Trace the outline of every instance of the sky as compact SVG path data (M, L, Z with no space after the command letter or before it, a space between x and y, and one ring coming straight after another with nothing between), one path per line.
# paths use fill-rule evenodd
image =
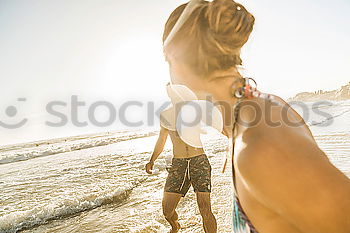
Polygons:
M29 120L24 126L16 129L6 129L0 126L0 145L57 137L120 129L126 127L119 120L107 127L98 127L92 123L87 113L93 104L99 101L108 101L114 106L117 112L126 101L141 101L145 106L132 106L125 114L130 121L144 120L153 113L147 112L146 102L155 103L155 109L167 100L165 85L169 79L168 66L164 59L162 48L162 32L167 18L176 7L187 1L167 0L130 0L126 1L114 0L0 0L0 121L13 125L24 119ZM335 0L331 2L324 0L278 0L238 0L256 17L256 23L250 39L241 52L246 74L255 79L261 91L275 94L287 98L304 91L329 90L336 89L350 81L350 46L348 42L350 38L350 0ZM61 127L49 127L43 123L47 121L57 122L58 118L47 113L46 106L53 101L65 102L66 106L57 107L68 119L68 123ZM87 121L89 125L78 127L72 123L71 97L75 95L86 104L79 109L79 121ZM107 120L108 112L105 107L95 108L96 116L100 121ZM158 126L156 122L135 127L144 128ZM17 100L25 97L25 101Z

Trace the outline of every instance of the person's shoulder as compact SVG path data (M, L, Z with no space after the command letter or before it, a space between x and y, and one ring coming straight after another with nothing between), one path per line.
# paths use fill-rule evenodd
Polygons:
M307 220L311 222L316 222L326 215L331 217L335 222L338 219L333 216L344 218L338 210L334 206L340 203L349 210L350 204L346 199L350 192L350 182L343 174L332 165L323 151L315 144L301 134L293 132L286 135L280 134L279 137L271 137L271 134L267 134L254 143L247 145L243 151L238 156L236 162L240 174L244 182L255 197L262 203L277 212L282 214L286 219L297 220L303 216L307 212L309 217ZM322 195L315 194L314 190L322 190ZM337 231L327 231L330 232L339 232Z
M293 131L299 131L300 128L304 128L306 124L302 117L282 98L276 95L270 94L270 98L254 98L245 100L240 103L239 118L239 123L247 128L255 128L255 132L261 130L265 132L276 133L293 133Z
M171 107L165 110L160 113L160 122L161 126L167 129L168 130L175 130L176 126L175 128L176 117L175 114L174 109L175 108Z
M167 115L168 114L172 112L173 112L173 107L169 107L167 108L161 112L160 113L161 116Z
M253 161L260 162L272 160L277 163L279 162L284 163L291 159L295 159L309 153L317 154L319 155L324 154L320 149L313 138L305 131L306 127L305 122L301 119L296 118L293 122L285 114L283 107L283 103L287 103L282 98L273 96L274 100L283 101L278 107L271 106L267 106L266 100L262 100L258 98L243 102L246 107L242 107L240 111L239 121L239 125L243 128L242 139L247 146L244 151L245 155L242 161L248 161L247 165L250 166L249 164ZM300 126L295 126L297 121Z
M280 97L276 95L271 95L273 100L278 101L278 103L273 103L265 99L255 98L249 101L245 101L244 105L249 106L240 110L240 125L245 124L245 129L241 139L247 144L244 159L250 162L255 161L258 163L263 163L263 161L271 161L282 164L287 162L290 160L294 160L311 153L317 157L320 156L324 157L324 152L320 149L315 141L305 130L306 125L300 116L291 121L290 115L286 115L286 110L284 104L289 104ZM296 116L293 112L292 116Z

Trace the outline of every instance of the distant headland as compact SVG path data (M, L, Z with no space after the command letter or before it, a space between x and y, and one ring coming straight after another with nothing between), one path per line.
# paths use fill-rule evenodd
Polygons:
M304 92L296 94L295 96L288 99L288 101L305 101L309 102L323 100L328 100L337 101L346 100L350 99L350 81L349 83L336 90L328 91L319 90L314 92Z

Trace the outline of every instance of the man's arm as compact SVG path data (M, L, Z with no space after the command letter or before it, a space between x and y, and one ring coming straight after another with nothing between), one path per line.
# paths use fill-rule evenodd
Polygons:
M154 163L154 162L159 156L163 150L167 139L168 134L169 134L168 130L161 126L161 127L158 139L155 146L151 157L149 162L146 165L146 172L150 174L152 173L151 171L153 167Z

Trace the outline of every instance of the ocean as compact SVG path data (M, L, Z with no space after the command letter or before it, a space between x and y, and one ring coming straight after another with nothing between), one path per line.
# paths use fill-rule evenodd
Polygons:
M152 175L145 174L144 167L150 156L157 138L157 131L129 130L38 141L0 147L0 232L141 232L168 232L169 226L162 215L161 204L164 183L167 175L165 157L172 153L169 139L164 151L154 165L160 172ZM308 114L303 116L310 127L319 145L326 153L333 164L350 178L350 101L339 101L317 106L313 103L306 103ZM232 232L231 223L232 182L230 165L224 174L220 172L227 142L225 137L210 131L203 139L206 152L213 167L212 182L212 207L218 223L218 232ZM202 232L201 218L192 187L186 197L181 200L177 209L182 227L181 232ZM315 109L327 114L319 114Z

